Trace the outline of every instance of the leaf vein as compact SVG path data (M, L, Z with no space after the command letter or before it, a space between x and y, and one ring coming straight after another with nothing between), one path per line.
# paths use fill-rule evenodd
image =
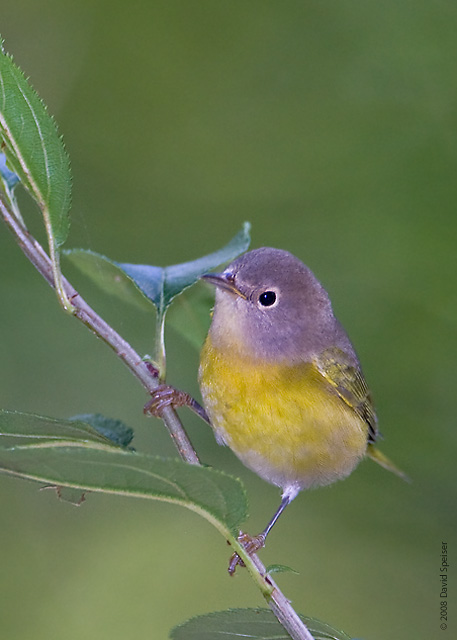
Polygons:
M149 470L140 468L122 463L108 462L110 463L102 462L97 462L97 466L105 466L115 468L119 468L123 470L127 469L154 479L164 483L175 489L176 491L183 499L188 500L190 499L186 491L177 483ZM81 464L85 464L89 465L94 464L92 461L88 461L80 460ZM124 454L128 456L132 454Z
M40 193L38 186L34 184L34 186L36 189L36 194L40 196L40 200L49 201L51 190L51 180L50 169L49 165L48 154L42 130L38 119L33 107L27 97L24 93L21 87L18 85L19 90L31 113L37 129L41 144L41 146L44 158L46 177L47 190L45 199L43 199L43 194Z

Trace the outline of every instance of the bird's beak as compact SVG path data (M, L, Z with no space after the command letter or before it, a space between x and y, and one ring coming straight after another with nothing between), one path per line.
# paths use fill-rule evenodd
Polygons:
M201 278L217 287L226 290L239 296L244 299L246 299L246 295L239 290L236 286L234 282L234 278L230 274L220 273L202 274Z

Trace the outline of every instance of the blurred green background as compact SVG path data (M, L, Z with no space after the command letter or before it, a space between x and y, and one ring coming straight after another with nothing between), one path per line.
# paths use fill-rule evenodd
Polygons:
M247 219L253 223L253 247L269 245L288 249L307 262L329 291L337 314L354 341L377 402L386 453L414 479L409 486L367 461L344 483L299 496L272 534L262 560L294 566L301 574L280 576L278 581L299 612L322 619L364 640L450 638L455 631L455 593L449 601L450 619L447 635L440 630L440 542L448 541L451 567L457 563L456 509L455 416L457 181L457 4L451 0L428 1L199 1L17 0L2 7L0 29L7 46L56 117L70 153L74 176L74 202L69 246L86 246L121 261L164 265L192 259L223 245ZM229 551L216 531L192 513L165 505L92 495L80 509L61 502L32 483L0 476L0 630L4 640L166 638L170 627L193 615L230 607L264 605L242 570L231 580L225 573ZM106 347L58 309L52 292L27 263L4 226L0 226L0 407L63 417L95 411L121 418L136 430L136 448L164 455L176 455L160 422L142 417L145 393ZM218 447L207 427L183 410L181 414L203 461L241 476L247 487L252 513L246 529L256 534L276 508L279 492L242 467L228 450ZM152 352L152 320L100 295L85 279L67 266L67 273L88 300L142 353ZM169 381L197 395L198 353L170 329L168 335ZM43 239L39 218L24 196L31 228Z

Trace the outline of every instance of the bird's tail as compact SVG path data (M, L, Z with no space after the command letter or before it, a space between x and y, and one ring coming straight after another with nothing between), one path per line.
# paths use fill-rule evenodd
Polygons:
M411 479L400 469L386 456L374 446L372 444L368 444L367 455L374 461L385 469L393 473L401 478L406 482L411 483Z

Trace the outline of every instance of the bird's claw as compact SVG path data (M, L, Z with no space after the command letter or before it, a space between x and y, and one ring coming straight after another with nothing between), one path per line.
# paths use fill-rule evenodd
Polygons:
M170 407L177 407L191 404L192 398L186 393L168 385L162 384L157 387L151 394L151 399L145 404L144 409L145 414L160 418L165 408Z
M242 545L249 556L253 555L260 549L265 546L265 534L260 534L256 536L251 536L243 532L238 538L238 542ZM245 564L241 557L235 552L231 557L229 562L228 571L229 575L233 576L237 566L244 567Z

